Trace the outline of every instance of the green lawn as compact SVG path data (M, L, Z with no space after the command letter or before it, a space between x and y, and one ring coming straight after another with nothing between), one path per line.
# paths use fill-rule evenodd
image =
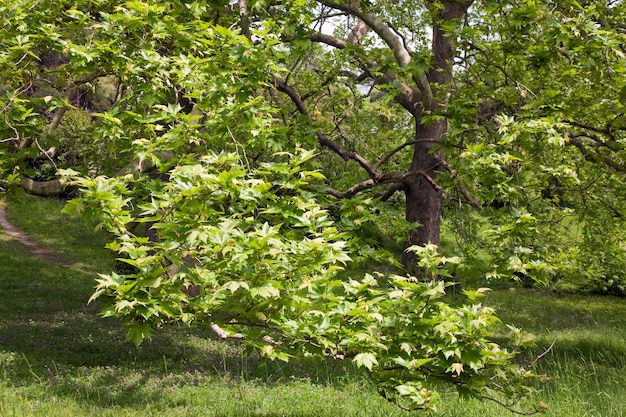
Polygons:
M264 363L255 355L248 355L236 342L216 341L207 328L176 326L158 332L154 338L137 349L124 339L123 331L116 320L98 318L98 304L87 305L97 271L104 272L114 264L110 254L102 248L107 236L93 232L93 228L71 217L59 217L60 201L21 196L10 200L10 220L31 234L33 238L56 249L76 267L69 268L52 265L27 255L20 244L0 233L0 416L64 416L303 416L408 416L377 395L364 376L343 361L325 362ZM626 416L626 300L607 297L587 297L553 294L531 290L496 290L488 299L505 321L528 330L537 335L537 348L529 356L538 355L555 340L554 348L537 363L537 371L551 376L537 400L549 405L546 416L589 417ZM454 393L444 393L439 415L451 417L496 417L513 415L492 402L459 401Z

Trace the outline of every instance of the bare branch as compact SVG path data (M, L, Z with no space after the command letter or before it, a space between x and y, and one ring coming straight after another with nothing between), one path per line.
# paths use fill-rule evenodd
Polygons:
M62 107L56 111L50 124L47 130L47 134L51 134L56 130L68 108L66 107Z
M424 138L426 139L421 139L413 141L407 142L401 145L394 149L386 155L373 167L377 170L384 164L392 157L397 153L406 147L420 143L425 142L437 142L437 140L432 138Z
M298 94L292 87L276 77L274 77L273 83L276 87L277 90L287 94L301 114L310 118L308 111L302 99Z
M323 43L338 49L344 49L347 47L348 43L345 41L329 35L318 32L311 33L310 39L315 42Z
M365 72L359 76L360 79L373 78L377 84L398 84L398 92L395 97L395 101L412 114L416 114L418 104L420 100L427 105L432 101L432 91L425 75L423 74L418 78L420 91L414 90L405 83L399 80L393 73L389 72L381 76L374 76L370 71L370 69L379 65L376 61L360 61L358 63ZM348 42L323 33L315 32L310 35L310 41L323 43L338 49L343 49L348 46Z
M481 395L481 398L494 402L507 410L512 413L519 415L529 416L538 414L544 411L544 409L543 408L539 408L532 411L526 412L521 411L514 409L509 405L499 400L489 396Z
M20 136L18 130L10 124L7 114L5 112L4 116L5 122L8 127L14 132L15 136L15 137L8 138L4 139L1 140L0 143L12 141L18 141L20 140Z
M598 135L599 134L588 132L566 132L566 136L570 138L576 138L585 137L593 140L594 142L587 145L594 147L605 147L613 151L619 151L624 150L624 146L616 142L608 141ZM602 132L603 134L608 135L612 138L614 137L608 132Z
M365 12L360 8L357 2L351 1L344 3L326 0L321 0L320 3L332 8L346 12L359 18L377 34L392 50L399 65L403 67L407 66L411 60L411 56L409 52L404 46L402 39L397 36L382 19L373 14Z
M585 159L591 162L596 162L600 161L617 171L622 172L626 172L626 165L617 161L610 156L606 154L596 147L594 152L590 151L590 150L582 140L577 137L569 137L568 143L577 147Z
M547 349L533 360L533 361L528 367L528 368L532 368L539 360L550 352L553 348L556 342L556 338Z
M344 75L349 77L353 79L353 80L357 82L361 82L369 78L371 78L367 72L364 72L360 74L357 74L347 70L342 70L339 75Z
M590 131L591 131L604 134L609 135L612 133L608 130L599 128L579 122L575 121L565 121L567 124Z
M457 184L457 188L459 191L465 198L470 205L478 210L482 210L483 208L482 204L477 200L472 197L465 187ZM459 181L459 177L457 172L445 161L441 160L440 165L445 169L452 175L455 180Z
M382 174L376 179L369 179L356 184L345 191L341 191L330 188L324 190L329 194L340 199L352 197L362 191L368 190L384 184L398 184L398 185L394 192L403 188L403 185L408 178L419 176L425 177L437 190L441 190L441 186L435 183L433 179L426 172L419 170L421 171L410 171Z
M365 12L359 7L358 3L354 2L341 3L327 0L321 0L320 3L332 8L349 13L357 17L366 24L387 44L394 54L397 63L402 67L406 67L410 63L412 58L410 53L404 45L404 40L394 32L393 28L386 24L384 20L373 14ZM425 107L430 108L434 102L434 95L425 73L421 72L418 74L414 74L412 78L417 85L421 93L421 98Z
M403 183L396 183L391 186L390 186L388 190L375 196L376 197L380 199L380 201L385 202L389 200L396 192L401 190L405 187Z

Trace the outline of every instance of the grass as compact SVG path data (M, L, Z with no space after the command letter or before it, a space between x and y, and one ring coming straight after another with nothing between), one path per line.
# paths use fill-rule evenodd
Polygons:
M38 241L56 249L74 265L70 268L53 265L27 255L20 243L0 235L0 417L27 416L262 416L266 417L363 416L407 416L376 395L365 377L345 362L300 361L287 364L261 361L256 355L248 355L238 343L217 341L205 326L173 326L157 333L153 339L138 349L126 340L117 320L98 318L98 304L86 304L94 283L95 273L107 271L114 264L110 254L102 249L107 235L92 232L93 228L71 217L59 217L60 201L18 196L10 200L9 219ZM537 363L537 371L551 376L538 399L550 405L546 417L609 417L626 416L626 386L623 382L626 369L626 300L609 297L588 297L554 294L524 289L502 290L491 294L488 303L496 307L504 321L529 330L537 336L537 347L531 354L536 356L556 340L554 348ZM444 392L440 415L448 417L497 417L514 415L489 402L461 401L453 392Z
M73 216L61 214L60 211L65 204L62 200L54 198L39 198L28 195L18 190L16 195L12 195L9 199L8 220L16 225L30 237L37 242L48 248L53 249L66 261L74 267L98 272L109 271L113 264L113 258L102 249L107 242L107 235L103 233L94 233L94 226L87 224L82 220Z

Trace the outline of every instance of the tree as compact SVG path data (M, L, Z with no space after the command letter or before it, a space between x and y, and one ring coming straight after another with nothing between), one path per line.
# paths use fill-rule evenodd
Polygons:
M383 396L405 408L432 409L437 396L432 389L436 381L448 382L465 394L491 398L499 394L515 403L531 391L526 384L535 375L510 362L523 340L523 332L513 329L518 344L510 352L487 339L496 320L492 310L478 303L483 291L466 293L468 305L453 307L442 301L448 283L422 282L411 276L339 273L355 253L371 249L350 228L340 227L326 207L324 176L316 167L315 152L300 149L317 143L368 170L371 178L346 192L333 191L329 194L344 198L377 184L410 183L409 194L426 185L440 189L419 157L412 171L379 175L379 168L324 133L324 121L312 125L302 95L289 83L290 68L318 37L330 45L339 41L308 30L319 10L318 5L299 2L268 4L239 2L235 9L226 2L160 4L149 2L68 1L47 5L25 2L1 6L8 43L2 50L5 132L3 159L7 184L21 181L30 161L39 160L38 149L49 162L57 164L53 155L44 150L70 109L88 110L97 121L86 126L94 154L105 160L117 155L115 164L97 164L98 158L82 156L81 164L58 165L82 170L59 169L65 183L80 188L81 197L70 202L67 209L90 212L113 236L109 247L135 269L131 273L101 275L94 298L106 295L110 301L103 314L120 317L128 325L128 338L139 344L153 329L173 321L212 321L227 331L243 333L246 342L272 359L306 355L343 357L368 370ZM446 274L445 265L459 260L438 255L436 245L411 247L430 275ZM382 70L372 60L362 64L369 77L402 101L396 90L397 76L384 71L385 49L376 48ZM115 91L110 102L99 109L80 97L106 82ZM398 144L381 162L412 145L425 160L438 161L438 155L427 153L433 143L421 140ZM361 36L355 33L354 48L340 43L332 46L354 51L354 62L359 62ZM283 105L286 96L303 117L282 118L289 110ZM425 93L439 96L443 87L428 89L423 75L415 75ZM354 12L375 29L381 23L359 8ZM351 214L355 224L369 218L344 211L338 217L344 222ZM356 80L330 87L332 92L347 92ZM436 121L427 132L442 134L445 124ZM433 76L443 84L447 76L434 71ZM329 59L329 49L316 50L325 60ZM410 62L392 63L404 71ZM314 61L306 61L307 73L313 71ZM362 107L383 108L375 101ZM338 73L348 71L338 60ZM437 63L450 70L451 61ZM389 42L391 32L380 29ZM441 206L437 196L429 205Z
M375 2L321 2L310 22L334 22L343 18L348 23L331 36L301 24L295 37L330 46L319 51L307 44L309 65L293 65L287 77L293 81L279 83L277 88L287 94L300 112L319 124L310 114L321 113L328 123L317 129L319 143L345 159L355 161L366 176L361 182L342 184L346 191L330 191L337 197L351 196L375 187L389 187L376 195L385 200L396 191L404 191L406 220L417 224L410 234L409 245L439 244L443 196L450 211L461 202L466 224L475 223L478 215L493 227L467 240L464 251L468 260L476 246L492 248L494 268L488 274L493 277L522 275L546 282L573 261L561 248L573 240L597 254L597 242L591 236L612 235L610 258L625 262L623 250L614 250L625 238L612 224L623 217L624 138L621 126L623 115L623 30L618 26L624 15L624 2L570 2L439 2ZM568 230L572 218L587 231L583 241ZM588 216L605 219L599 223L612 225L610 230L601 230L582 219ZM580 267L591 254L586 249L575 256ZM374 120L382 115L396 126L377 124ZM411 252L405 252L405 266L415 261ZM402 125L399 134L386 133ZM370 107L372 101L382 101L383 105ZM592 113L583 102L596 107ZM604 202L594 208L590 201Z
M612 232L606 253L595 248L600 223L582 216L611 216L613 224L623 224L623 89L623 3L522 1L314 1L170 2L166 5L150 1L67 1L48 6L26 1L1 6L5 44L2 48L3 185L18 183L36 193L45 173L41 160L60 169L67 183L80 188L83 196L68 207L92 213L114 237L110 247L136 269L132 273L101 276L96 295L111 299L106 313L125 320L129 338L139 343L152 329L172 321L212 321L246 336L246 341L271 358L311 354L349 357L368 370L386 398L426 409L435 398L431 382L443 380L470 394L488 397L497 386L514 399L525 393L522 382L533 374L510 364L511 354L488 340L493 313L475 301L481 295L468 291L471 306L454 308L440 300L446 284L393 275L354 277L337 274L351 255L377 253L354 226L376 220L363 206L396 199L400 191L410 231L403 262L419 265L429 278L444 276L455 257L439 255L441 212L458 210L466 260L480 260L476 247L489 248L490 276L529 275L536 279L576 258L580 263L589 253L618 255L612 269L623 263L623 234ZM69 109L81 109L94 118L85 135L57 137ZM584 230L582 241L571 253L560 248L561 228L571 218ZM90 150L63 164L52 148L63 141L67 150L81 149L73 141L91 145ZM106 87L111 100L84 99ZM605 264L598 254L594 265Z

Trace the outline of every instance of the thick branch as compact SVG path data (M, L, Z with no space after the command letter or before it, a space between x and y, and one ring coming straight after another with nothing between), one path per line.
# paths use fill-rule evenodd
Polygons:
M52 134L58 127L63 117L68 109L67 107L63 107L59 109L58 109L54 115L52 120L47 130L47 134Z
M569 143L577 147L585 159L591 162L596 162L600 161L617 171L622 172L626 172L626 165L617 161L604 153L600 149L596 148L595 152L591 152L588 148L583 141L576 137L569 137Z
M412 58L410 53L406 48L402 38L396 34L392 28L376 15L369 13L363 11L356 2L341 3L325 0L319 1L325 5L345 12L357 17L376 33L389 47L393 52L396 62L402 67L408 66ZM420 91L422 101L425 107L430 108L434 102L434 95L425 73L422 72L413 74L413 80L417 85Z
M379 176L372 164L360 155L354 152L348 151L330 139L322 132L318 130L317 133L318 142L323 146L328 148L340 156L345 160L354 160L364 169L373 180L377 180ZM310 119L311 119L303 100L292 87L275 77L274 80L274 84L278 90L288 95L300 113Z
M393 52L396 60L401 67L407 66L411 60L411 56L409 52L404 46L402 39L395 34L382 19L373 14L365 12L360 8L357 2L350 1L345 3L341 3L327 0L321 0L320 3L332 8L343 11L357 17L367 24L390 48Z
M395 97L395 101L412 114L415 115L417 112L418 104L420 100L425 103L432 98L432 91L424 74L420 78L428 88L425 92L420 85L419 93L397 78L394 73L388 72L381 76L375 76L371 73L370 69L379 65L376 61L363 61L359 60L359 64L364 71L359 77L360 79L373 78L377 84L398 84L398 92ZM347 42L329 35L323 34L318 32L314 32L310 36L311 41L323 43L338 49L343 49L349 46Z
M349 44L345 41L329 35L318 32L313 32L310 36L310 40L314 42L324 43L325 44L334 47L338 49L345 49Z
M407 172L393 173L389 173L380 175L377 180L369 179L356 184L345 191L341 191L330 188L325 189L327 193L339 199L349 198L365 190L371 189L383 184L399 184L397 188L394 192L402 188L402 185L408 178L421 175L432 181L432 178L422 171L405 171ZM435 186L441 188L438 184Z
M566 132L566 136L570 138L576 138L585 137L595 141L588 146L597 147L605 147L613 151L620 151L624 150L624 146L616 142L606 140L595 133L587 132ZM607 132L600 132L606 135L611 135Z

